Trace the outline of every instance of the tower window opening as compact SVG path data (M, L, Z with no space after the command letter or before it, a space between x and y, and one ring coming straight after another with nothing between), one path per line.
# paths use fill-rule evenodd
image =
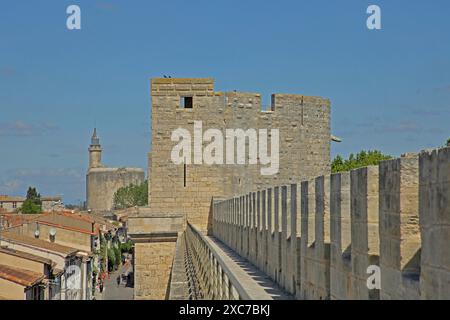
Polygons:
M301 102L301 124L303 127L304 123L304 98L302 95Z
M187 170L187 166L188 165L184 164L184 181L183 182L185 188L186 186L186 178Z
M193 97L181 97L180 100L180 108L187 109L192 109L193 107Z

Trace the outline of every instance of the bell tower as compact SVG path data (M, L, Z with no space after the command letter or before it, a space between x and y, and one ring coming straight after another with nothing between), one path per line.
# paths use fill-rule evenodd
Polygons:
M102 149L100 144L99 139L97 136L96 128L94 128L93 134L91 138L91 143L89 149L89 168L97 168L102 167L101 161L101 157Z

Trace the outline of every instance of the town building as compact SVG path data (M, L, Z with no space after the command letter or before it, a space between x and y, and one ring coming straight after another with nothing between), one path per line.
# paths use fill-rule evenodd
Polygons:
M91 287L92 293L101 276L101 273L107 273L108 259L106 250L114 246L118 248L125 239L119 236L120 224L117 222L113 223L102 217L82 212L74 212L62 211L31 215L5 214L1 215L4 227L10 235L12 233L36 240L41 240L52 244L64 246L78 250L78 256L84 256L86 263L85 268L90 272L88 276L91 280L87 286ZM90 297L90 294L85 294L83 298ZM105 247L102 252L102 242Z
M70 300L88 300L91 298L92 282L91 254L78 249L39 239L21 234L19 228L14 228L1 232L0 246L4 249L25 253L47 259L52 261L53 270L52 280L51 284L55 286L48 296L53 299ZM47 286L43 286L43 291L50 290ZM3 295L1 291L0 295Z
M21 197L4 195L0 195L0 209L3 209L5 212L10 213L18 212L27 198ZM41 201L42 211L50 212L51 211L60 211L64 210L64 205L62 200L62 196L42 196Z
M6 300L44 300L44 292L45 285L43 282L46 277L42 274L14 266L8 266L0 263L0 298Z

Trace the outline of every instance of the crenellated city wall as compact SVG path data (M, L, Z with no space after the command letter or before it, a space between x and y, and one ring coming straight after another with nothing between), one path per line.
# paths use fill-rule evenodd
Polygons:
M370 166L346 172L322 176L296 184L275 186L221 201L215 201L213 205L213 235L269 276L285 290L301 299L450 299L450 147L413 154L406 154L400 158L384 161L377 166Z

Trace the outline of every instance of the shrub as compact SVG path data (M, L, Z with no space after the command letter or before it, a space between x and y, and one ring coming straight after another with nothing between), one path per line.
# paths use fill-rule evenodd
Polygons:
M367 152L363 150L356 155L350 154L348 159L345 160L339 155L336 156L331 165L332 172L335 173L339 172L348 171L358 168L373 165L378 165L380 161L387 160L393 158L389 155L385 155L380 152L376 150L372 151L367 151Z

